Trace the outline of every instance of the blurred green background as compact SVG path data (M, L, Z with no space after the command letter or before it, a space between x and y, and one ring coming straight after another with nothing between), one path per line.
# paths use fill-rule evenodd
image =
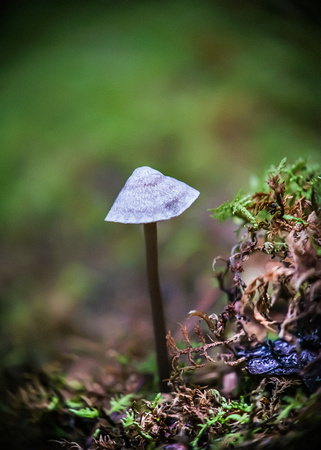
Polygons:
M121 348L120 342L134 342L136 334L151 340L150 310L146 287L143 237L141 227L105 223L104 219L120 189L137 166L148 165L189 184L202 192L197 202L180 217L159 225L160 265L169 328L175 331L186 319L189 309L199 306L210 308L217 294L213 287L211 263L214 256L227 254L235 241L233 224L220 225L208 217L208 209L234 196L240 188L247 190L255 177L287 155L289 163L301 156L320 163L321 87L320 22L310 2L244 1L231 0L219 1L46 1L15 1L3 6L1 17L0 117L1 249L0 360L5 367L23 363L38 365L60 354L89 350L91 340L106 349Z

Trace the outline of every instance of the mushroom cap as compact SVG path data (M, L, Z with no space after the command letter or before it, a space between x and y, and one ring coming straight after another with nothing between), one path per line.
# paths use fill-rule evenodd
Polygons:
M106 217L104 221L116 222L130 224L140 224L168 220L181 214L196 200L200 193L196 190L188 185L169 176L165 176L160 172L144 165L143 167L136 168L120 192L113 205Z

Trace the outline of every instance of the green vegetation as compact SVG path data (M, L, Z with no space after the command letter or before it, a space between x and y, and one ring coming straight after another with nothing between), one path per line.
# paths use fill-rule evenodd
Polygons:
M132 400L134 396L133 394L126 394L128 395L114 397L110 399L110 406L111 406L108 412L109 415L115 412L121 412L125 410L130 406L131 406Z
M285 230L291 221L307 226L306 218L308 213L314 209L318 210L321 203L321 182L320 169L318 165L311 167L306 160L301 159L288 168L286 165L286 158L284 158L276 169L274 168L269 171L267 185L272 189L268 192L257 192L254 196L248 195L243 195L240 191L231 202L226 202L214 209L210 210L212 213L211 217L221 221L233 218L241 219L242 224L249 224L251 229L255 231L261 230L270 230L269 235L274 234L272 228L277 221L269 220L271 216L279 220L283 220L284 224L277 223L277 227Z

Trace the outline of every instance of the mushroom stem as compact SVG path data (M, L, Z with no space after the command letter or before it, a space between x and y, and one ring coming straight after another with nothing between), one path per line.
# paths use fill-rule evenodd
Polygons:
M158 266L157 233L157 223L155 222L144 224L144 230L146 250L147 270L149 289L151 302L153 322L158 372L159 380L159 387L162 392L168 392L169 388L166 381L163 381L170 378L170 370L166 339L166 331L162 299L159 279Z

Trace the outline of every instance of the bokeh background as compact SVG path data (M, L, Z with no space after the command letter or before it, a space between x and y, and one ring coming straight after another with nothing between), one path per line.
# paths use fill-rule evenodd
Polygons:
M272 163L277 165L285 155L291 163L301 156L320 163L321 87L321 69L320 22L313 2L264 0L132 1L13 1L1 8L0 125L0 241L1 302L0 307L0 360L3 367L26 365L36 367L62 355L87 354L97 350L127 352L137 342L143 342L141 353L153 350L148 293L146 287L143 236L141 227L106 223L104 218L125 181L137 166L147 165L185 182L202 192L196 203L179 218L159 224L160 268L169 330L175 334L186 320L190 309L213 310L219 296L210 265L215 256L228 254L236 239L233 224L219 224L209 217L208 210L233 197L241 187L246 192Z

